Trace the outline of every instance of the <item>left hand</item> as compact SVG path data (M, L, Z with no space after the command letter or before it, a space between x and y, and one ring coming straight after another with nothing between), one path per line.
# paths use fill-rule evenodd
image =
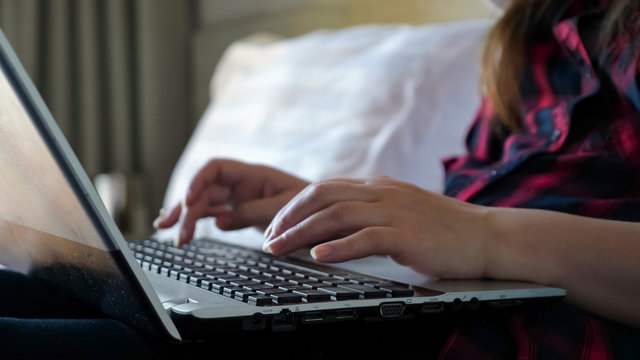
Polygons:
M486 208L427 191L410 184L397 181L387 177L375 177L364 180L336 179L310 184L279 211L266 231L265 251L278 255L286 254L306 246L317 244L310 252L318 262L332 263L341 262L373 255L388 255L397 263L408 266L421 273L444 278L476 278L485 276L486 258L486 240L490 232L485 221Z

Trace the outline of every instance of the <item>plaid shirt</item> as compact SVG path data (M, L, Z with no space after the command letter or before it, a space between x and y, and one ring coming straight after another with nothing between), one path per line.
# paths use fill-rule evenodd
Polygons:
M640 30L634 29L629 36L619 38L601 57L593 59L588 54L578 25L583 20L602 18L607 1L575 0L558 16L549 39L536 41L530 48L529 61L521 82L522 104L522 129L516 133L502 134L492 129L495 117L490 101L484 101L470 129L466 142L468 155L444 160L447 173L445 194L473 203L491 206L547 209L592 217L634 221L640 221L640 59L631 42L640 39ZM453 334L442 354L442 358L464 358L473 354L473 358L553 358L606 359L612 357L614 344L606 329L609 323L561 303L565 307L564 316L549 318L537 312L533 317L530 312L514 313L507 319L480 324L461 325ZM487 340L496 346L487 348Z

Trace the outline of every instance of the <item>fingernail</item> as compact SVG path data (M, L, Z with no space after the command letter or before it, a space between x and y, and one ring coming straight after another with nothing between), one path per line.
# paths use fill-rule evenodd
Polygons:
M153 221L152 225L155 230L158 230L160 222L164 219L162 215L161 215Z
M320 260L321 261L331 255L332 251L331 247L326 245L319 245L311 249L310 253L312 257L316 260Z
M160 221L161 223L164 219L165 221L166 213L166 209L162 208L159 211L159 216L153 221L152 226L157 230L159 229Z
M263 252L267 253L268 254L272 254L272 251L270 247L270 242L266 241L265 241L262 248Z

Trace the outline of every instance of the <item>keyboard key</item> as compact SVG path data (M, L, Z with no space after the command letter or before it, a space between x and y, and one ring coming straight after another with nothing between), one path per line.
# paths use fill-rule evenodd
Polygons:
M356 291L348 289L336 287L321 287L316 290L328 293L332 299L337 301L358 299L360 297L360 293Z
M378 287L379 289L388 293L393 297L410 297L414 295L414 290L408 287L399 285L392 285L390 286L386 285L384 286L380 286Z
M268 289L259 289L255 290L259 295L263 295L268 296L275 294L278 294L287 293L287 291L282 289L276 288L272 288Z
M246 290L242 289L244 290L238 290L234 292L234 294L233 298L240 301L247 302L249 297L251 296L255 296L259 295L257 293Z
M280 281L274 280L276 281L269 281L265 282L265 284L270 285L274 287L287 286L292 284L290 282Z
M303 290L307 289L307 288L301 285L297 285L289 284L288 285L284 285L277 287L279 288L288 291L286 292L291 292L297 290Z
M358 292L362 297L367 298L383 298L387 296L387 292L378 289L363 285L357 284L346 284L342 285L338 285L338 287Z
M263 295L257 294L259 295L249 296L247 302L252 305L258 306L262 306L269 305L273 304L273 300L271 296Z
M183 256L185 255L186 251L182 249L174 247L167 247L166 251L173 254Z
M329 287L329 285L325 283L305 283L301 285L303 286L303 287L311 289L316 289L322 287Z
M233 286L240 286L238 287L248 286L254 284L255 284L255 282L250 280L235 280L233 281L229 281L229 284Z
M188 280L188 283L195 286L200 286L201 279L202 280L206 279L205 278L196 276L190 276Z
M265 283L274 280L272 279L267 277L259 276L254 276L250 278L252 279L250 280L261 283Z
M344 280L349 280L351 283L364 285L365 284L373 284L378 283L382 280L376 279L374 279L362 276L351 276Z
M296 294L302 295L304 300L308 302L315 302L330 301L332 296L328 293L322 291L316 290L294 290L293 293Z
M282 304L289 304L298 303L302 302L302 295L298 294L290 293L281 293L279 294L272 294L271 297L272 298L274 303L281 305Z
M254 291L268 289L273 289L273 287L269 285L263 284L255 283L253 284L249 284L244 286L244 288L250 290Z
M210 280L208 281L209 287L209 289L213 292L220 294L225 290L223 289L229 285L225 282L217 280ZM200 282L204 284L204 281Z
M233 297L236 291L242 291L243 289L242 287L236 286L231 286L229 287L224 287L223 292L223 294L224 296Z

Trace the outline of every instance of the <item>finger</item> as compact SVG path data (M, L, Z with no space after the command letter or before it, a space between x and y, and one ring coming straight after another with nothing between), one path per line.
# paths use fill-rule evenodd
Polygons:
M240 168L246 165L236 161L219 159L215 159L208 162L194 177L189 187L186 199L187 206L191 206L200 197L202 192L211 185L221 184L219 185L229 185L238 180L237 177L243 178L244 173Z
M288 198L285 193L275 197L259 199L246 202L232 208L224 213L218 213L216 221L216 226L223 230L234 230L254 226L263 227L271 221L275 213Z
M203 217L207 216L207 213L210 208L208 205L208 199L200 197L196 202L189 206L184 205L183 213L181 224L181 228L178 242L179 246L188 243L193 237L195 230L195 225L198 220Z
M153 223L153 227L156 229L164 229L169 228L173 226L177 223L180 218L182 207L180 203L172 208L169 212L163 211L165 209L162 209L160 215Z
M218 221L224 226L225 218L230 212L229 202L232 194L232 188L213 183L208 185L205 189L199 191L200 196L194 198L190 205L186 205L186 212L183 217L179 239L179 245L187 243L191 240L195 231L196 222L201 218L208 217L218 217L222 216L222 219Z
M202 195L208 202L208 205L211 207L222 205L228 205L231 199L232 193L232 189L227 186L223 186L215 184L211 184L203 190Z
M277 213L265 234L267 240L272 240L314 213L335 203L343 201L357 201L372 202L377 200L375 194L365 187L359 182L336 180L330 180L316 183L309 185L288 203Z
M200 196L193 199L190 205L183 205L186 209L182 221L178 244L181 245L189 242L193 236L196 222L201 218L213 216L217 216L221 213L228 211L228 203L230 199L232 191L229 187L215 184L210 184L200 192Z
M402 246L403 242L396 230L390 227L368 227L344 238L321 244L311 249L311 255L316 261L324 263L334 263L343 262L375 255L379 255L395 257L403 251Z
M306 246L334 239L337 234L353 233L367 227L387 225L388 217L384 210L373 204L357 201L347 201L333 204L323 209L289 229L281 235L266 243L264 247L266 251L276 255L280 255L295 251Z

